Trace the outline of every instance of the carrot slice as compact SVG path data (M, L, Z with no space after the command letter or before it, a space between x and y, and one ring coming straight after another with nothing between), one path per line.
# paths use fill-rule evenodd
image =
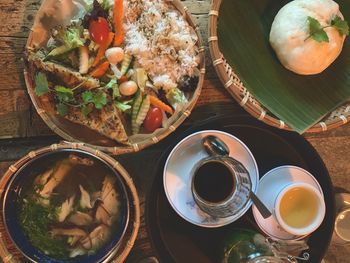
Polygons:
M124 38L123 25L123 19L124 13L123 0L115 0L114 5L114 27L115 31L114 46L120 46Z
M110 65L108 61L104 62L95 68L90 74L91 77L98 78L102 77L106 72L108 70L109 66Z
M96 67L102 58L104 57L105 53L105 52L111 44L114 38L114 34L113 32L109 32L108 38L105 44L100 46L98 50L97 54L92 65L92 67Z
M173 109L169 106L163 102L158 98L154 96L151 95L150 98L150 103L155 106L159 108L172 115L173 113Z

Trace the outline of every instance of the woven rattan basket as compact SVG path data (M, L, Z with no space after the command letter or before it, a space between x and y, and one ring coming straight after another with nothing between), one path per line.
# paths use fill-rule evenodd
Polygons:
M209 37L208 39L210 52L213 64L220 79L224 86L237 102L248 112L256 118L270 125L282 129L293 130L281 120L278 119L260 104L244 86L244 85L240 79L225 59L219 48L217 32L217 27L220 7L223 0L213 0L209 14ZM350 119L350 101L333 111L316 124L307 130L306 132L320 132L335 128L347 123Z
M66 140L72 142L78 142L94 148L111 154L116 155L140 151L141 150L158 142L173 132L191 113L199 97L203 84L205 72L205 47L204 49L199 27L195 23L188 11L179 0L172 0L171 3L186 19L195 30L198 37L198 42L200 62L199 69L199 80L191 101L178 115L174 122L165 130L161 132L156 132L154 136L139 142L128 145L121 145L100 135L96 132L90 132L86 137L83 133L87 133L87 130L60 117L56 115L51 105L44 104L36 95L35 96L33 79L35 73L34 70L29 67L28 63L26 63L24 74L25 79L28 92L36 110L47 125L57 134ZM31 48L33 45L32 33L28 36L27 48Z
M137 236L140 225L140 206L137 191L132 180L125 169L113 158L97 150L92 149L83 145L75 143L66 143L62 144L55 144L29 153L14 164L10 166L7 172L5 173L0 182L1 201L0 224L0 256L3 262L23 262L24 257L12 242L6 231L3 219L2 199L8 183L17 170L29 161L38 156L49 152L64 149L77 149L94 155L100 158L106 162L112 167L118 171L121 176L126 187L130 203L130 213L129 222L124 237L113 258L108 262L123 262L126 258L134 244Z

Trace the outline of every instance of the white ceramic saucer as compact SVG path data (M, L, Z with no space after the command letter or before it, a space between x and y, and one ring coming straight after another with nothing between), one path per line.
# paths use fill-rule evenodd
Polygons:
M242 163L246 168L251 176L252 184L252 190L256 193L258 181L258 170L256 162L252 154L245 144L232 135L224 132L213 130L207 130L195 133L185 138L177 144L168 157L164 167L163 180L165 192L168 199L174 210L184 219L191 223L199 226L211 228L223 226L233 222L242 216L251 206L251 201L247 202L246 206L237 214L226 218L219 218L213 217L204 212L198 207L193 198L191 190L191 183L190 178L191 172L195 164L202 159L208 156L202 145L202 138L209 135L215 135L225 142L229 148L231 156Z
M286 165L288 166L281 166L273 169L266 173L260 180L257 195L260 199L267 207L273 213L275 200L273 193L280 192L285 186L290 184L294 182L302 182L307 183L319 190L323 197L322 189L316 179L307 171L299 167ZM291 234L287 232L280 226L276 220L273 215L266 219L263 218L255 206L253 204L253 214L256 222L262 231L269 236L275 239L286 240L295 240L300 239L306 236L298 236Z

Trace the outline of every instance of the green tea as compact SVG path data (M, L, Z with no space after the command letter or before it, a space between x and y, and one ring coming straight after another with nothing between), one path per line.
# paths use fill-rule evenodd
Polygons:
M296 187L286 192L282 198L279 207L281 216L284 222L291 227L296 228L304 228L311 224L317 216L318 210L318 197L314 193L307 189L300 187Z

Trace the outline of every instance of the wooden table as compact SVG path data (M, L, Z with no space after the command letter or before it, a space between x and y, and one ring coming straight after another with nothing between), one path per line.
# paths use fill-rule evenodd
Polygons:
M0 0L0 7L0 97L0 175L4 172L13 161L24 155L29 151L49 144L59 140L43 122L37 114L28 97L23 77L23 66L22 55L25 43L36 13L41 4L41 0ZM325 162L335 186L350 190L350 181L348 177L350 173L350 123L334 130L318 134L306 134L305 138L314 146ZM217 77L215 71L210 62L209 52L207 52L207 72L202 94L196 108L187 124L194 120L203 119L214 111L223 113L230 108L240 110L238 106L224 89ZM183 2L190 10L200 26L203 38L207 40L207 14L210 8L210 0L188 0ZM153 255L145 225L145 217L143 216L141 230L136 244L129 257L127 262L138 262L143 258ZM142 159L146 163L153 160L159 153L159 146L154 146L141 153L117 157L128 170L135 170L130 163L133 158ZM140 194L142 209L144 213L145 198L152 182L152 177L146 177L139 168L138 172L132 173ZM331 245L325 260L332 263L349 262L350 252L350 247L338 247ZM161 144L166 144L168 140L164 140Z

